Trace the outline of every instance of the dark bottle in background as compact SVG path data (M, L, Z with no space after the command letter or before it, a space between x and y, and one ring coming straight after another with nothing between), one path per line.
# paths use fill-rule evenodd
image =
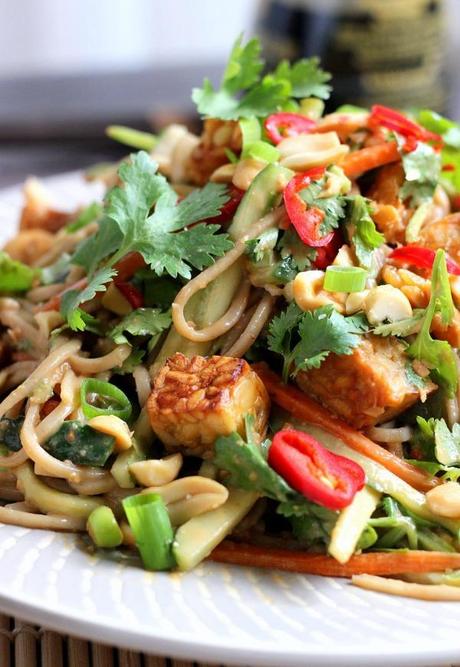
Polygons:
M306 56L319 55L324 68L332 73L334 90L331 107L346 103L368 106L376 102L397 107L426 106L442 112L447 108L447 86L445 72L446 41L444 31L444 0L261 0L256 31L261 35L266 59L271 66L282 58L295 59Z

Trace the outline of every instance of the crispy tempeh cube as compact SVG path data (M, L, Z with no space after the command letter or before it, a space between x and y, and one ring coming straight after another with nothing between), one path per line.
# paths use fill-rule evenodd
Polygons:
M403 345L393 337L386 338L370 335L365 337L360 345L349 355L330 354L318 369L298 372L297 383L302 390L316 398L334 413L356 427L360 428L387 421L403 411L420 399L422 391L410 383L406 371L406 366L410 361L404 351ZM423 391L425 395L437 388L429 379Z
M188 358L179 352L168 359L156 378L152 392L148 400L148 411L152 428L169 451L177 451L206 458L212 456L214 442L217 437L237 431L244 436L244 417L249 414L254 415L256 429L261 434L265 429L269 412L269 398L262 382L246 361L237 358L218 356Z

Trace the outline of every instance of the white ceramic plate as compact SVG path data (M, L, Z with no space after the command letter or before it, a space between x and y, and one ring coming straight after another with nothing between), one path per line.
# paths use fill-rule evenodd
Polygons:
M0 610L69 634L149 652L205 661L282 667L299 666L402 667L408 665L439 665L460 661L460 603L427 603L361 591L340 580L267 572L206 563L188 575L148 573L131 564L121 564L86 555L72 536L0 525ZM99 189L85 185L77 173L47 180L59 200L68 206L93 198ZM0 236L2 240L14 234L21 199L19 187L0 192Z

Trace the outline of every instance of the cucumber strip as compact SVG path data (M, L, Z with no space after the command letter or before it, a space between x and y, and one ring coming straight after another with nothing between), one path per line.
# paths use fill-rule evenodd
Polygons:
M173 546L173 552L179 570L186 571L191 570L210 554L215 547L227 536L249 511L259 497L257 493L236 489L232 489L226 502L219 508L193 518L184 524L177 530Z
M435 515L428 509L424 493L419 492L397 476L382 466L350 448L337 438L318 427L295 420L289 420L293 426L310 434L321 442L326 448L335 453L354 460L364 469L367 479L367 484L376 490L392 497L413 513L423 519L437 523L443 526L458 538L460 531L460 520L449 519Z
M347 562L355 551L356 547L361 535L378 504L381 494L367 486L356 494L352 502L349 506L342 510L331 534L331 538L328 549L329 554L334 557L337 561L343 564Z
M18 481L18 485L24 496L26 501L38 508L41 512L46 513L67 515L77 518L87 519L93 511L103 504L102 500L87 496L64 493L51 488L44 484L35 474L30 463L27 462L17 467L15 471Z

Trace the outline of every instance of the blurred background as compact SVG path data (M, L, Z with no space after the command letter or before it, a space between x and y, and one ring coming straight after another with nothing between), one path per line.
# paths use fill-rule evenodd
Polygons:
M398 106L427 105L460 119L460 77L457 73L460 51L457 25L460 19L460 0L230 0L11 0L0 0L0 186L16 182L32 173L41 175L79 168L123 154L123 149L104 137L104 128L109 122L156 129L177 118L192 125L197 123L190 97L191 88L207 76L217 83L233 40L240 32L261 34L268 62L316 53L322 56L325 68L333 72L336 95L331 103L352 102L366 105L375 100Z

